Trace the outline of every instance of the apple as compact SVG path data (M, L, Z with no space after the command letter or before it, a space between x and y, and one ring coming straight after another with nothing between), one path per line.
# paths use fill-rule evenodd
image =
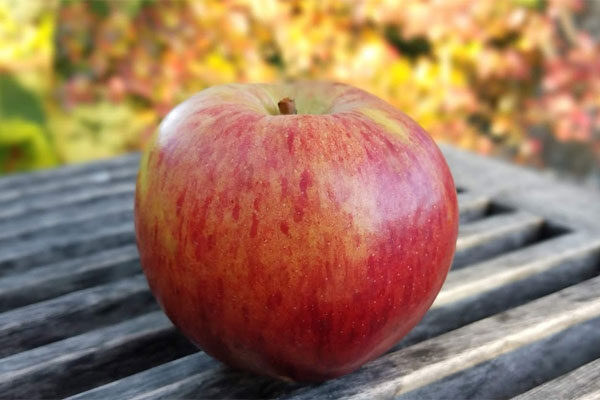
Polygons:
M454 254L458 223L457 199L453 179L437 145L419 125L397 109L368 92L343 84L324 82L301 82L284 84L230 84L205 89L173 109L162 122L142 158L135 195L135 228L141 263L151 289L166 314L187 337L208 354L232 366L287 380L322 381L350 372L389 349L420 321L442 286Z

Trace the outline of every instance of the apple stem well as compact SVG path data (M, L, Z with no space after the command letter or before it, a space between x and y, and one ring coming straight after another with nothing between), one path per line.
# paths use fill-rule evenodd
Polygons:
M284 115L296 114L297 113L294 100L288 97L284 98L278 102L278 107L281 114Z

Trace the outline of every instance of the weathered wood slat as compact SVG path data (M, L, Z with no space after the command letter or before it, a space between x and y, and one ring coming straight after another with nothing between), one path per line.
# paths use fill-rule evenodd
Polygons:
M113 158L80 164L75 164L64 166L60 168L43 170L26 173L21 173L5 176L0 179L0 191L11 190L21 187L32 186L46 183L52 180L65 180L77 176L92 176L101 172L133 167L139 165L140 153L131 153L125 155Z
M112 397L127 398L186 398L190 397L213 398L250 398L258 396L275 397L283 395L304 398L339 398L347 396L357 396L361 398L386 398L413 390L501 355L543 339L577 324L600 318L600 299L596 294L600 288L600 276L514 309L488 318L413 346L386 355L372 362L353 374L317 386L305 386L298 384L288 384L231 370L217 363L211 368L206 368L203 362L201 368L194 370L193 364L198 362L194 357L162 366L122 380L89 393L92 398ZM151 382L159 376L169 376L171 380L162 379L160 386L146 385L136 387L135 382ZM79 398L86 399L88 394L82 394ZM186 373L177 371L182 368ZM128 393L122 396L120 391Z
M91 217L112 211L117 212L120 210L131 209L133 202L133 193L126 194L108 198L104 201L96 202L88 202L81 204L75 204L62 207L62 206L39 213L33 213L21 215L21 216L4 220L0 219L0 232L14 232L18 235L22 233L35 235L36 231L36 223L40 230L46 229L51 226L57 226L58 230L62 226L69 226L72 218L82 218ZM2 238L12 238L8 233L3 234ZM1 251L3 246L0 246L0 253Z
M460 225L454 261L453 268L459 268L525 245L536 240L539 236L544 224L543 219L525 212L516 212L497 215L473 222Z
M571 233L541 242L487 261L461 269L451 271L448 276L440 293L436 299L432 307L437 307L488 291L516 281L524 279L532 275L541 273L571 259L578 259L584 254L596 259L600 259L600 237L596 237L583 233ZM590 263L585 263L592 268L600 269L600 264Z
M84 399L88 400L121 399L127 399L156 398L159 392L164 392L166 387L172 391L176 392L179 384L188 380L195 380L206 371L209 371L219 363L201 351L179 359L131 376L71 397L68 400L77 400Z
M4 358L0 360L0 391L2 398L61 398L111 381L197 351L195 347L177 332L165 315L161 312L152 312L112 326L92 331L76 336Z
M600 358L583 366L571 372L546 383L522 394L514 398L514 400L537 400L560 399L567 400L600 399Z
M600 194L596 191L576 186L565 181L560 181L549 176L544 176L537 171L510 164L493 158L462 151L451 146L440 145L453 174L457 185L466 187L470 191L488 196L496 202L508 207L534 213L553 223L582 230L587 230L599 232L600 210Z
M436 381L507 353L525 345L536 342L575 325L600 318L600 298L596 295L600 290L600 276L514 309L488 318L459 329L382 357L368 364L357 372L314 388L310 388L302 392L297 398L309 399L315 396L323 398L325 394L331 398L347 397L355 399L370 399L397 396L425 386Z
M132 222L126 222L116 226L99 229L92 234L83 235L79 234L66 235L62 237L29 242L13 246L0 248L0 277L23 272L30 268L70 258L90 254L102 250L134 243L135 237Z
M457 194L460 217L460 224L476 220L481 218L486 214L489 209L491 202L489 197L480 195L472 192L461 192Z
M74 291L103 284L140 273L139 254L134 244L118 248L102 251L91 255L60 262L36 268L32 268L21 274L13 275L0 279L0 312L59 296Z
M600 329L600 317L571 327L529 344L524 345L513 351L506 353L462 371L450 375L429 385L396 397L397 400L420 399L459 399L463 400L502 399L510 398L534 387L541 382L549 381L599 357L600 357L600 337L597 333ZM547 399L555 399L560 397L551 396Z
M56 298L9 311L0 314L0 357L23 351L109 324L119 322L139 314L153 310L158 307L147 287L146 279L142 274L120 281L74 292Z
M22 186L11 189L5 189L0 194L0 204L6 204L35 196L42 196L51 195L68 192L72 190L79 191L83 188L102 187L127 182L132 182L137 174L138 167L135 165L130 167L125 167L118 169L92 172L82 175L78 175L58 180L53 179L33 185Z
M463 269L451 270L445 284L433 305L420 323L399 343L393 349L394 351L420 342L495 314L521 305L596 276L600 274L600 252L599 239L585 234L570 234L521 249ZM514 273L505 273L506 270Z
M15 202L0 209L0 219L6 219L15 218L27 214L40 212L59 207L72 206L84 203L97 203L105 201L110 198L119 196L125 199L132 198L135 187L135 182L127 182L109 186L109 188L98 187L92 188L83 188L82 190L70 193L67 195L61 193L45 196L28 198Z
M31 218L23 222L14 222L9 224L0 224L0 248L10 246L21 243L25 240L34 241L39 241L43 239L54 239L62 235L83 234L91 234L97 231L101 226L110 226L118 225L126 221L133 221L133 202L125 201L121 204L111 205L104 207L97 211L80 213L81 212L73 212L70 218L57 218L53 219L47 218L40 221Z

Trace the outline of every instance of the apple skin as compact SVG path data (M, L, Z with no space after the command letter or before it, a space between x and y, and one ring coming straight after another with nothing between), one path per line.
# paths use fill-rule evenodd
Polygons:
M405 114L375 96L345 84L321 82L300 82L288 84L231 84L205 89L178 106L165 118L143 156L137 182L135 202L135 227L141 262L152 292L172 322L193 342L210 355L234 367L287 380L321 381L349 373L392 347L421 320L441 288L453 259L458 227L457 199L453 180L443 156L428 134ZM278 115L277 102L286 96L296 100L297 115Z

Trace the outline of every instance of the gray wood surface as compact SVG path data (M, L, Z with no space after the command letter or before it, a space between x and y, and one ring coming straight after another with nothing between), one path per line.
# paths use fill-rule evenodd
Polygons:
M0 246L11 246L18 245L25 240L30 241L45 241L58 238L56 237L75 234L79 235L92 234L97 231L99 225L112 226L120 224L124 222L132 222L133 205L133 201L118 205L105 207L96 212L81 213L70 218L64 218L52 221L45 220L39 221L30 220L26 222L16 222L11 224L5 228L0 227Z
M98 228L94 233L81 235L77 233L54 238L50 240L31 241L29 246L25 243L4 248L0 255L0 277L26 271L34 267L71 258L95 253L101 250L134 243L135 239L132 222L125 222L118 225Z
M491 198L471 192L462 192L457 195L460 214L460 224L482 218L490 211L491 203Z
M200 379L202 374L216 367L217 362L202 352L199 352L179 359L117 381L108 384L86 392L75 395L69 398L71 400L81 399L92 400L100 400L117 398L122 399L127 399L156 398L161 391L166 389L174 393L182 393L177 389L186 383L185 382Z
M92 180L99 178L93 178L113 171L138 166L140 158L140 153L132 153L125 155L92 162L68 165L60 168L42 170L26 173L21 173L5 176L0 179L0 190L2 191L19 189L47 183L50 181L64 181L76 177L87 177Z
M154 312L104 328L95 330L41 347L0 359L0 391L2 398L51 398L64 397L162 363L168 362L196 351L195 347L179 334L162 312Z
M433 307L437 307L501 287L516 281L522 280L535 274L539 274L573 260L583 259L582 265L588 267L592 273L600 273L600 238L586 233L574 233L566 235L555 237L487 261L472 265L467 268L451 271L448 276L440 293L434 303ZM571 270L576 269L572 265Z
M131 196L135 187L135 182L127 182L105 187L81 188L67 195L59 192L51 195L26 197L5 205L0 210L0 220L14 219L23 216L30 216L33 214L42 212L49 209L71 207L81 204L97 203L101 203L112 197L118 197Z
M600 399L600 358L583 366L571 372L528 391L519 396L515 397L515 400L541 400L556 399L569 400Z
M0 278L0 312L59 296L64 294L114 281L140 273L141 269L139 262L139 255L134 244L102 251L89 255L30 269L23 273Z
M0 314L0 357L5 356L26 350L80 333L93 328L115 323L158 307L147 288L147 284L142 274L123 280L78 291L27 306L8 311Z
M453 174L456 184L480 195L492 198L497 203L520 210L527 211L560 225L573 227L579 230L588 230L596 233L600 232L600 193L555 179L538 171L510 164L506 162L468 152L444 144L440 146Z
M465 370L450 375L428 385L395 397L399 400L440 398L468 400L495 399L506 399L530 389L542 382L550 380L567 373L577 367L600 357L600 337L596 334L600 328L600 318L595 318L527 344L515 350L498 356Z
M118 183L128 183L132 182L137 174L138 169L138 165L126 165L121 168L112 170L98 171L92 171L86 174L77 175L60 179L52 179L33 185L20 186L13 188L4 189L0 194L0 204L4 204L32 196L54 195L58 193L63 193L76 190L88 189L95 187L106 187Z

